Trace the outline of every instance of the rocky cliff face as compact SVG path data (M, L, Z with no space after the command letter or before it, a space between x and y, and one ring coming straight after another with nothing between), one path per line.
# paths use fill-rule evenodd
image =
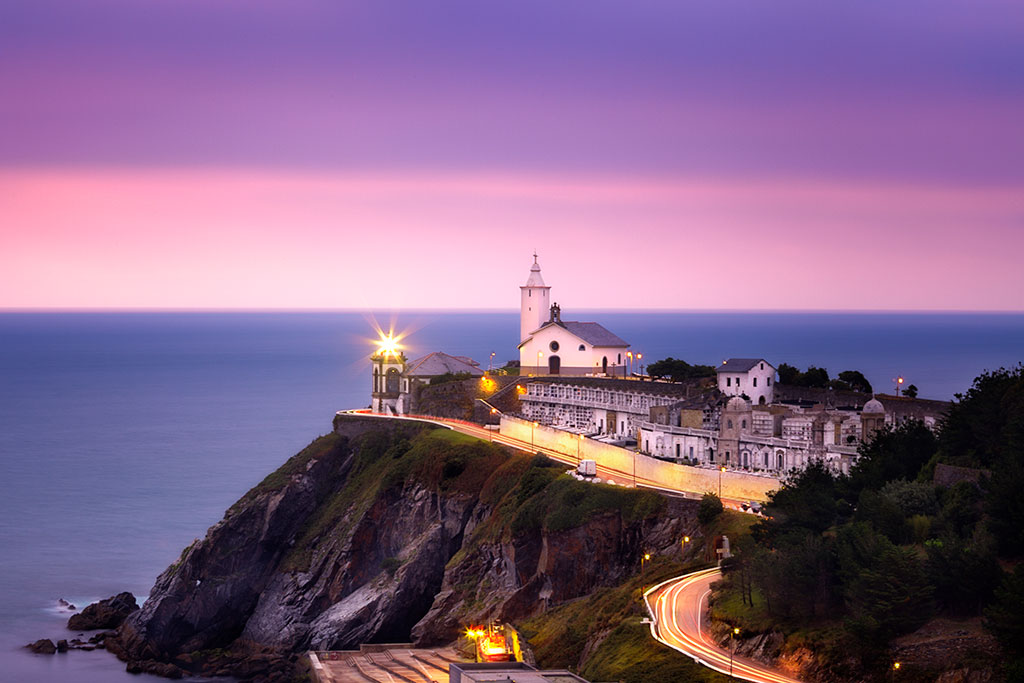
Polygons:
M563 468L543 459L531 459L451 432L359 417L337 420L335 432L316 441L238 501L214 527L159 577L144 607L125 620L111 649L136 669L172 674L168 666L195 673L230 673L256 678L286 677L289 658L307 649L353 648L361 643L415 640L424 644L451 641L469 621L519 618L617 581L633 568L647 533L655 528L665 502L654 494L581 483L560 475Z

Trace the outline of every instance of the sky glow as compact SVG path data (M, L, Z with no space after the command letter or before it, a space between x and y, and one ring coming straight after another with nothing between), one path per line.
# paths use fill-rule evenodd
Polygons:
M535 247L556 300L569 308L1024 310L1024 125L1024 7L1015 2L899 2L844 7L814 2L628 3L444 3L434 6L314 2L96 1L70 4L43 0L0 9L0 308L514 308Z

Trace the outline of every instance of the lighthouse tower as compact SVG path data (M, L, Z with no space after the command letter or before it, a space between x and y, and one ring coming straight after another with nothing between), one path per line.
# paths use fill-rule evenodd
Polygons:
M545 285L541 275L541 270L537 260L537 254L534 252L534 262L531 267L529 277L525 285L521 287L521 322L520 341L525 340L546 321L550 308L550 287Z

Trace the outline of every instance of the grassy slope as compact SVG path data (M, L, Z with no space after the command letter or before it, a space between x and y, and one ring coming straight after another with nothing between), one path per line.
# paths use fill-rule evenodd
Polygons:
M690 569L674 561L656 557L641 574L636 574L620 586L600 590L589 596L557 607L522 624L520 629L532 645L540 667L569 668L591 681L622 681L626 683L675 683L685 681L719 682L727 679L694 662L687 657L655 641L651 635L649 626L640 622L648 614L640 601L643 589L671 577L684 573ZM591 652L584 661L579 661L589 643Z

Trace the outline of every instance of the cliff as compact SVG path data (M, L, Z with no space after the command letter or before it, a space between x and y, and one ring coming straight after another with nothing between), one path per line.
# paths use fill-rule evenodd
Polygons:
M334 432L313 442L234 504L220 521L159 576L147 602L123 623L110 649L136 669L175 675L179 673L230 674L253 679L287 679L297 654L309 649L344 649L368 642L414 641L426 645L453 641L465 625L492 619L516 621L619 582L635 571L641 551L674 546L680 522L663 515L667 502L656 494L578 482L561 474L565 468L542 457L530 458L447 430L357 416L338 418Z

